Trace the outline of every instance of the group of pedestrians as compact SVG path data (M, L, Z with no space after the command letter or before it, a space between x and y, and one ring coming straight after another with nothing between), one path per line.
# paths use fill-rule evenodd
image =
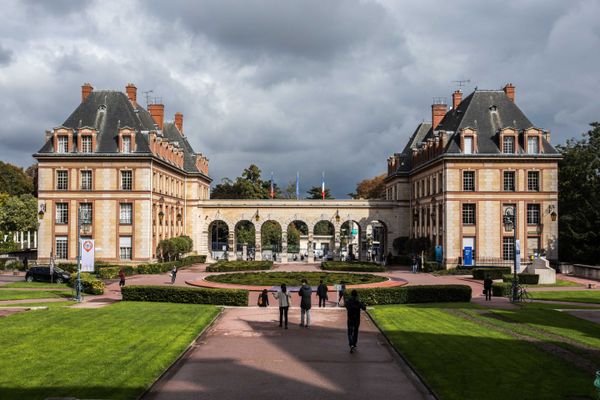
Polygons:
M342 282L342 290L339 297L338 302L343 298L345 307L347 311L347 331L350 353L354 353L357 347L358 336L360 323L360 310L366 310L365 304L358 298L358 294L356 290L352 290L349 296L344 296L345 286ZM312 296L313 290L305 278L297 293L300 298L300 327L309 328L311 324L311 318ZM288 317L289 309L292 303L292 295L288 290L286 284L282 284L278 290L272 294L274 299L278 301L279 311L279 328L288 329ZM328 298L328 289L321 279L316 292L319 302L319 307L325 307L325 303ZM269 306L269 298L267 289L264 289L259 295L257 303L259 307L265 307Z

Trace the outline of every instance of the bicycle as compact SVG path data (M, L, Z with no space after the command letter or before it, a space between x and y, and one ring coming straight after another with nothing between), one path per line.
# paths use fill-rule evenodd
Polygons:
M527 290L526 287L517 283L516 288L517 292L516 299L514 299L517 302L521 302L528 303L532 301L533 300L531 296ZM512 286L510 289L508 293L508 297L510 301L514 301L513 300Z

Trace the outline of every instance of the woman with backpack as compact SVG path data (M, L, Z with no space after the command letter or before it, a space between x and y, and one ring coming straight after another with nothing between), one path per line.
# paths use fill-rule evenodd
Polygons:
M277 291L277 293L273 293L274 298L278 300L279 304L279 327L283 327L282 326L283 319L285 322L285 329L288 329L288 311L291 304L291 294L287 290L286 284L282 284L280 290Z

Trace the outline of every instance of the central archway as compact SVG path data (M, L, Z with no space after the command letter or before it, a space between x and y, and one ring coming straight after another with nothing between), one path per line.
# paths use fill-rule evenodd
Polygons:
M229 246L228 244L229 230L228 226L226 222L222 220L216 220L211 222L209 226L208 232L209 236L209 248L211 252L212 258L215 260L226 259L228 255Z
M295 262L308 262L308 226L304 221L294 220L288 224L287 231L287 245L288 261Z
M349 261L359 260L361 255L360 238L361 237L360 224L356 221L352 220L348 220L341 225L340 234L341 259Z
M248 220L242 220L236 223L235 230L236 246L235 250L236 254L236 259L241 260L253 260L255 257L255 250L256 230L254 224Z
M262 260L271 260L276 261L280 259L282 248L281 244L282 234L281 225L276 220L268 220L263 223L261 227L261 234L262 256Z
M312 242L315 260L322 260L333 259L334 248L335 244L334 240L335 230L334 225L330 221L322 220L315 224L313 231L313 242Z

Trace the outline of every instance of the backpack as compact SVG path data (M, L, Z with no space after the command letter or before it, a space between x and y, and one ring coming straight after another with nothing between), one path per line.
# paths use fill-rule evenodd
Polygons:
M261 293L258 298L257 305L259 306L263 306L263 298Z

